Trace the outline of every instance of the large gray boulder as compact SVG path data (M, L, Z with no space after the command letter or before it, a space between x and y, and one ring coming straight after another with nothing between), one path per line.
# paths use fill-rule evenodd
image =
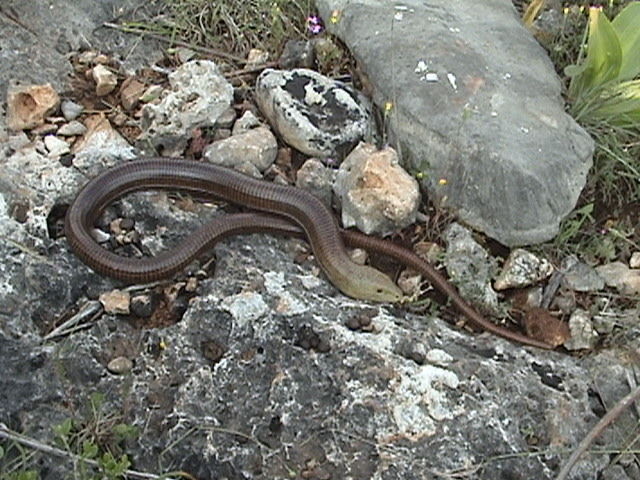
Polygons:
M422 181L435 202L453 210L462 221L509 246L537 243L551 239L558 231L559 223L574 207L592 162L593 142L586 132L564 112L560 82L546 54L521 23L510 0L486 0L478 13L477 2L466 0L406 0L400 5L384 0L317 0L317 6L329 30L343 40L361 65L372 85L374 103L382 109L387 103L386 127L388 137L401 154L405 166L422 177Z

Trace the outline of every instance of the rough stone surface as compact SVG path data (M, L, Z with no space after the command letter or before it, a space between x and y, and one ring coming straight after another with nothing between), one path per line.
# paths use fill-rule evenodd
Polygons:
M60 104L60 98L58 94L52 86L48 84L46 85L33 85L24 87L18 86L12 86L7 93L7 124L8 128L15 131L31 129L44 123L47 116L53 114Z
M317 159L308 159L297 172L296 181L296 186L313 194L318 198L330 209L333 204L333 187L337 171L333 169L326 167L322 162Z
M584 350L593 348L598 339L598 334L594 329L591 317L585 310L576 310L571 316L569 320L569 327L571 334L571 338L567 340L564 344L567 349L572 351L577 350Z
M205 149L203 156L211 163L232 168L237 168L246 171L247 167L255 169L257 177L272 165L276 158L278 150L277 140L268 127L258 127L213 143Z
M575 291L582 292L594 292L603 289L605 285L603 278L597 274L594 268L572 256L564 259L561 268L563 275L563 283L569 288Z
M169 75L170 89L164 93L159 104L147 104L143 109L141 122L142 134L138 140L138 146L144 150L148 149L149 144L161 154L167 156L178 156L182 154L193 129L201 127L210 127L215 125L217 118L227 111L233 98L233 86L223 77L214 61L192 61L181 66Z
M551 239L558 231L559 223L574 207L592 162L593 141L564 111L561 96L561 85L546 54L522 24L509 0L492 0L482 3L482 13L468 0L405 1L400 4L383 0L318 0L317 5L328 29L344 41L361 65L371 84L374 103L380 108L390 101L392 107L386 118L388 136L409 169L425 174L423 183L435 202L449 206L463 222L510 246L530 244ZM432 82L428 74L435 75L437 80Z
M596 267L596 271L599 276L603 278L607 286L613 287L625 294L632 295L640 295L640 269L631 269L622 262L618 261Z
M297 69L289 71L266 69L257 79L255 96L257 104L274 129L284 141L306 155L324 159L331 157L341 161L361 139L368 140L373 130L374 126L370 111L365 104L365 99L351 88L341 82L332 80L314 71L305 69Z
M446 228L444 234L447 244L447 248L444 262L449 276L458 287L462 296L474 303L482 305L485 310L497 313L498 297L491 284L493 271L495 266L487 251L475 241L470 231L457 223L453 223Z
M342 224L346 229L355 226L363 232L369 234L373 233L385 235L412 224L415 220L420 201L420 195L417 181L412 177L399 165L396 152L389 147L379 151L374 145L361 143L349 155L339 167L334 186L334 192L341 207Z
M117 75L103 65L99 64L92 69L92 77L96 85L96 96L105 96L112 92L117 85Z
M552 265L548 261L533 254L523 249L513 249L504 264L502 270L494 283L494 288L499 291L511 288L519 288L535 284L548 277L552 274L554 270Z

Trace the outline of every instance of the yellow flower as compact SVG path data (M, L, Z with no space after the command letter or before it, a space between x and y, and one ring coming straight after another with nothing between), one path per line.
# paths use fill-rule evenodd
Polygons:
M389 101L387 102L386 102L384 106L384 110L385 114L392 110L393 106L393 103Z
M340 11L338 10L333 10L331 14L330 21L332 24L336 24L339 20L340 15Z
M441 186L443 186L447 185L447 179L445 178L441 178L438 180L438 184Z

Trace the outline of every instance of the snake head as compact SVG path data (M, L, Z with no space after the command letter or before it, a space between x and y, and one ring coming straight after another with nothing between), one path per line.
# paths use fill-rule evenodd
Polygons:
M361 266L361 270L357 276L352 277L348 285L344 285L341 289L344 293L354 298L385 303L397 303L402 301L403 297L403 293L397 285L388 276L377 270L367 266Z

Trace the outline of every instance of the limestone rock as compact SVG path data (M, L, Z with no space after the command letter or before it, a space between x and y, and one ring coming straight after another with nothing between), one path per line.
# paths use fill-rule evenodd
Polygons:
M241 165L247 166L251 166L259 172L263 172L272 165L277 155L278 147L276 139L268 127L260 127L230 137L213 143L205 149L203 156L211 163L232 168L236 168Z
M100 295L99 299L105 310L105 312L112 314L121 314L125 315L130 313L130 293L124 290L111 290L113 291L106 292Z
M373 145L362 143L344 160L339 169L334 186L334 192L341 206L341 215L343 226L347 228L355 226L366 234L376 233L384 235L409 225L415 221L420 198L417 181L399 166L396 152L390 148L379 151Z
M56 133L62 136L80 136L86 133L87 129L83 123L76 120L70 122L61 126Z
M488 311L497 311L498 305L498 296L491 286L491 273L493 269L493 261L486 250L475 241L469 230L456 223L452 223L446 229L444 233L447 244L447 248L444 261L449 277L459 290L460 294L473 303L482 305Z
M70 152L70 148L69 144L65 141L59 138L54 135L46 135L43 140L48 151L50 157L57 158Z
M614 287L624 294L633 295L640 295L640 269L631 269L622 262L618 261L596 267L596 271L599 276L603 278L607 286Z
M334 180L336 176L336 170L328 168L318 159L308 159L297 172L296 182L296 186L313 194L323 202L327 207L331 208L332 206Z
M112 92L117 85L117 75L102 64L97 64L92 70L92 76L96 84L96 96L105 96Z
M74 143L72 151L75 155L73 162L74 166L84 172L90 178L96 175L106 166L112 166L122 160L135 158L136 154L133 148L111 125L109 120L99 115L95 115L87 118L84 122L87 129L86 133Z
M216 64L211 61L192 61L183 65L169 75L170 89L164 93L159 105L147 104L142 111L141 127L143 131L137 142L141 149L148 148L148 142L164 156L176 156L181 155L194 128L209 127L215 125L217 118L230 107L233 96L233 88L220 72Z
M133 77L128 77L123 83L120 89L120 99L123 107L128 111L135 109L138 105L142 96L147 88L144 84Z
M598 275L595 269L577 258L570 256L563 260L561 267L563 274L563 283L572 290L579 292L595 292L604 288L605 283L602 277Z
M511 247L550 240L558 231L560 221L574 208L592 162L593 141L579 125L565 113L561 95L561 84L547 55L520 21L510 0L493 0L483 3L481 16L472 2L466 0L404 1L401 6L385 0L318 0L317 5L328 30L342 39L358 61L371 84L374 102L381 110L386 103L392 107L386 116L387 137L401 152L403 162L410 169L424 174L423 184L435 202L448 206L467 224Z
M509 255L498 277L494 283L494 288L499 291L511 288L518 288L535 284L548 277L553 273L553 267L548 261L533 254L523 249L518 249L513 250Z
M24 87L20 86L11 86L7 93L7 125L9 129L16 131L29 129L44 124L45 118L55 112L60 104L60 97L50 84L44 85L33 85Z
M572 336L564 343L565 348L571 351L589 349L593 347L598 339L598 334L594 329L590 315L586 311L578 309L570 316L569 323L569 328Z
M83 106L70 100L64 100L61 104L61 110L64 117L68 122L72 121L76 119L81 115L84 110Z
M300 69L286 71L267 69L256 80L256 103L274 129L285 142L307 155L323 159L334 157L340 160L361 140L369 135L373 130L373 123L369 110L364 104L364 99L343 83L332 80L312 70Z

